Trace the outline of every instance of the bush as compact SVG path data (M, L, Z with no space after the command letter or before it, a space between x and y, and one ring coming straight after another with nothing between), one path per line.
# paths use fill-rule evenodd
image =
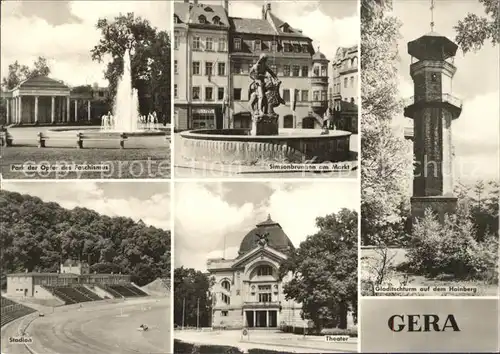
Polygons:
M446 218L443 226L430 211L426 211L424 218L419 221L414 228L412 242L407 254L408 261L407 265L413 273L434 277L443 274L451 274L457 279L484 279L497 273L497 253L498 241L493 237L488 237L480 243L474 239L475 231L467 211L459 210L458 214Z
M327 328L323 329L319 332L312 328L305 328L306 334L307 335L323 336L326 335L348 335L355 338L357 337L357 328L344 329L336 328ZM292 333L302 335L304 335L304 327L294 327L287 325L283 325L279 327L281 331L287 333Z

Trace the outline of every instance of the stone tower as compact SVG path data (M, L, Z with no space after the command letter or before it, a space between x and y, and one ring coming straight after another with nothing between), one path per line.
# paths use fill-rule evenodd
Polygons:
M414 96L408 106L404 110L404 115L414 120L414 153L415 163L413 183L413 196L411 200L411 210L413 222L424 215L424 211L429 208L437 214L440 220L444 221L444 215L455 213L457 200L453 195L453 168L452 135L451 131L452 121L460 116L462 108L461 101L452 96L452 79L456 71L453 61L458 46L449 39L433 31L415 40L408 43L408 52L412 58L410 73L414 83Z

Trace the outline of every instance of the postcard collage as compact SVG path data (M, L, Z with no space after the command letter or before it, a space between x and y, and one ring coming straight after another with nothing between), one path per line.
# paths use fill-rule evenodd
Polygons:
M440 353L496 353L500 352L499 243L500 151L500 0L1 0L0 185L1 354L105 354Z

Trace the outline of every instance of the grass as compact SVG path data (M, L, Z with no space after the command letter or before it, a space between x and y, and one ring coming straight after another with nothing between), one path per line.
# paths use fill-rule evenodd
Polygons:
M106 178L111 179L154 178L169 178L171 173L170 152L169 144L165 142L163 137L153 137L141 138L137 137L127 142L124 149L109 146L108 142L92 142L85 145L90 146L80 150L73 147L65 147L59 146L55 147L39 148L32 146L15 146L1 149L0 169L3 178L10 179L73 179L77 178L90 179ZM44 163L49 165L64 164L102 164L108 166L108 171L99 172L63 171L56 172L40 171L27 173L16 171L11 171L11 166L15 164L24 164L28 162L34 164ZM147 140L147 144L142 144Z
M430 278L420 275L416 275L401 271L401 266L407 262L405 250L400 248L387 249L387 255L386 268L382 283L384 287L390 286L397 287L403 286L407 288L413 288L417 291L382 293L374 293L373 288L373 284L377 276L377 270L381 270L382 260L382 255L374 249L361 249L361 292L363 296L472 296L498 296L498 286L481 280L457 280L449 275L441 275L440 277ZM450 286L454 287L469 288L475 289L475 291L449 291Z

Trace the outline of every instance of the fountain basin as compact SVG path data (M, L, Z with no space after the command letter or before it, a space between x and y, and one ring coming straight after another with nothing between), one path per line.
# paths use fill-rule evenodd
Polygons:
M313 159L316 163L348 161L350 149L349 143L352 132L337 130L331 130L328 135L320 135L322 131L315 129L285 129L281 128L278 135L266 136L252 136L249 129L206 129L186 131L181 133L182 154L184 158L202 161L209 161L223 163L237 163L247 165L272 162L285 163L302 163Z
M102 135L103 137L110 136L118 136L123 133L127 136L131 137L136 136L138 137L143 136L164 136L170 134L170 128L164 126L155 128L158 130L139 130L132 132L110 131L106 130L102 130L96 127L68 127L52 128L48 131L55 132L61 132L59 133L68 132L83 132Z

